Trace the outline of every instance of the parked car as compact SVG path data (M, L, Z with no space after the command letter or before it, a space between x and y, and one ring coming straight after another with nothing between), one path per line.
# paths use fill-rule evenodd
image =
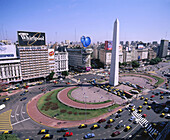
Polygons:
M73 136L73 132L67 132L62 136L66 137Z
M46 134L40 139L52 139L53 137L54 136L50 134Z
M120 133L119 131L116 131L112 133L111 136L113 137L121 134Z
M115 128L115 129L119 129L123 127L124 127L126 126L122 124L118 124Z
M112 123L116 120L114 119L110 119L106 122L108 123Z
M86 128L87 126L87 124L82 124L77 128Z
M12 131L5 131L3 132L1 133L3 134L12 134Z
M58 132L64 132L68 131L68 128L61 128L56 131Z
M105 129L110 128L114 125L108 124L103 128L107 128Z
M129 131L132 127L133 126L125 126L127 127L123 130L125 131Z
M49 130L43 129L39 131L38 134L48 134Z
M91 127L92 131L93 129L97 129L100 128L100 125L96 124Z
M105 119L101 119L97 122L100 123L105 122L107 120Z
M128 120L131 121L135 120L135 117L133 116Z
M28 97L24 97L19 100L21 101L28 99L26 98Z

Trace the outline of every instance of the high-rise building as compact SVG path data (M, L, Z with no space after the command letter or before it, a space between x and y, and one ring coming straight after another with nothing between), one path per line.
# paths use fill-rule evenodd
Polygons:
M118 85L119 73L118 74L119 70L119 22L117 18L114 24L113 39L112 53L111 62L110 75L109 84L114 86Z
M161 40L161 41L158 52L158 57L163 58L167 56L167 53L169 42L168 40Z

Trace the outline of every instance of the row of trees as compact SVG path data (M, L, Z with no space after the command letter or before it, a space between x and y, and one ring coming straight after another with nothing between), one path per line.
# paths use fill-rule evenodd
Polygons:
M126 63L128 62L122 62L124 63L119 62L119 67L124 66L125 67L129 65L133 67L133 68L137 68L141 65L137 62L139 61L135 61L135 60L129 63L131 64Z
M52 71L46 78L47 81L49 81L53 79L55 72ZM63 71L62 74L64 76L68 76L69 75L68 71Z
M158 64L158 63L162 61L161 58L157 57L158 58L152 59L150 61L150 65Z

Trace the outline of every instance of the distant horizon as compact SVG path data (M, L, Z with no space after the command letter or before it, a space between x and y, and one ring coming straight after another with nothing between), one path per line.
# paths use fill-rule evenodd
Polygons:
M113 26L114 22L118 17L120 25L120 41L128 42L135 41L141 41L145 43L156 41L160 43L161 39L170 40L170 7L170 0L128 0L130 1L122 0L79 0L31 0L27 1L17 0L6 0L1 2L0 17L1 17L0 24L0 40L4 40L7 39L13 42L17 42L17 31L26 31L41 32L45 32L46 36L46 42L47 44L51 42L53 43L68 40L75 42L80 42L81 36L90 36L92 43L103 42L106 40L112 40L113 36Z

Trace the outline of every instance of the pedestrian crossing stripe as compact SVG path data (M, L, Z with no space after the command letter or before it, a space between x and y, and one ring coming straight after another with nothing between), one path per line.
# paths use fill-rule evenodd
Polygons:
M8 131L13 129L13 128L11 124L11 120L10 120L12 109L9 110L0 114L0 131L7 131L8 129Z

